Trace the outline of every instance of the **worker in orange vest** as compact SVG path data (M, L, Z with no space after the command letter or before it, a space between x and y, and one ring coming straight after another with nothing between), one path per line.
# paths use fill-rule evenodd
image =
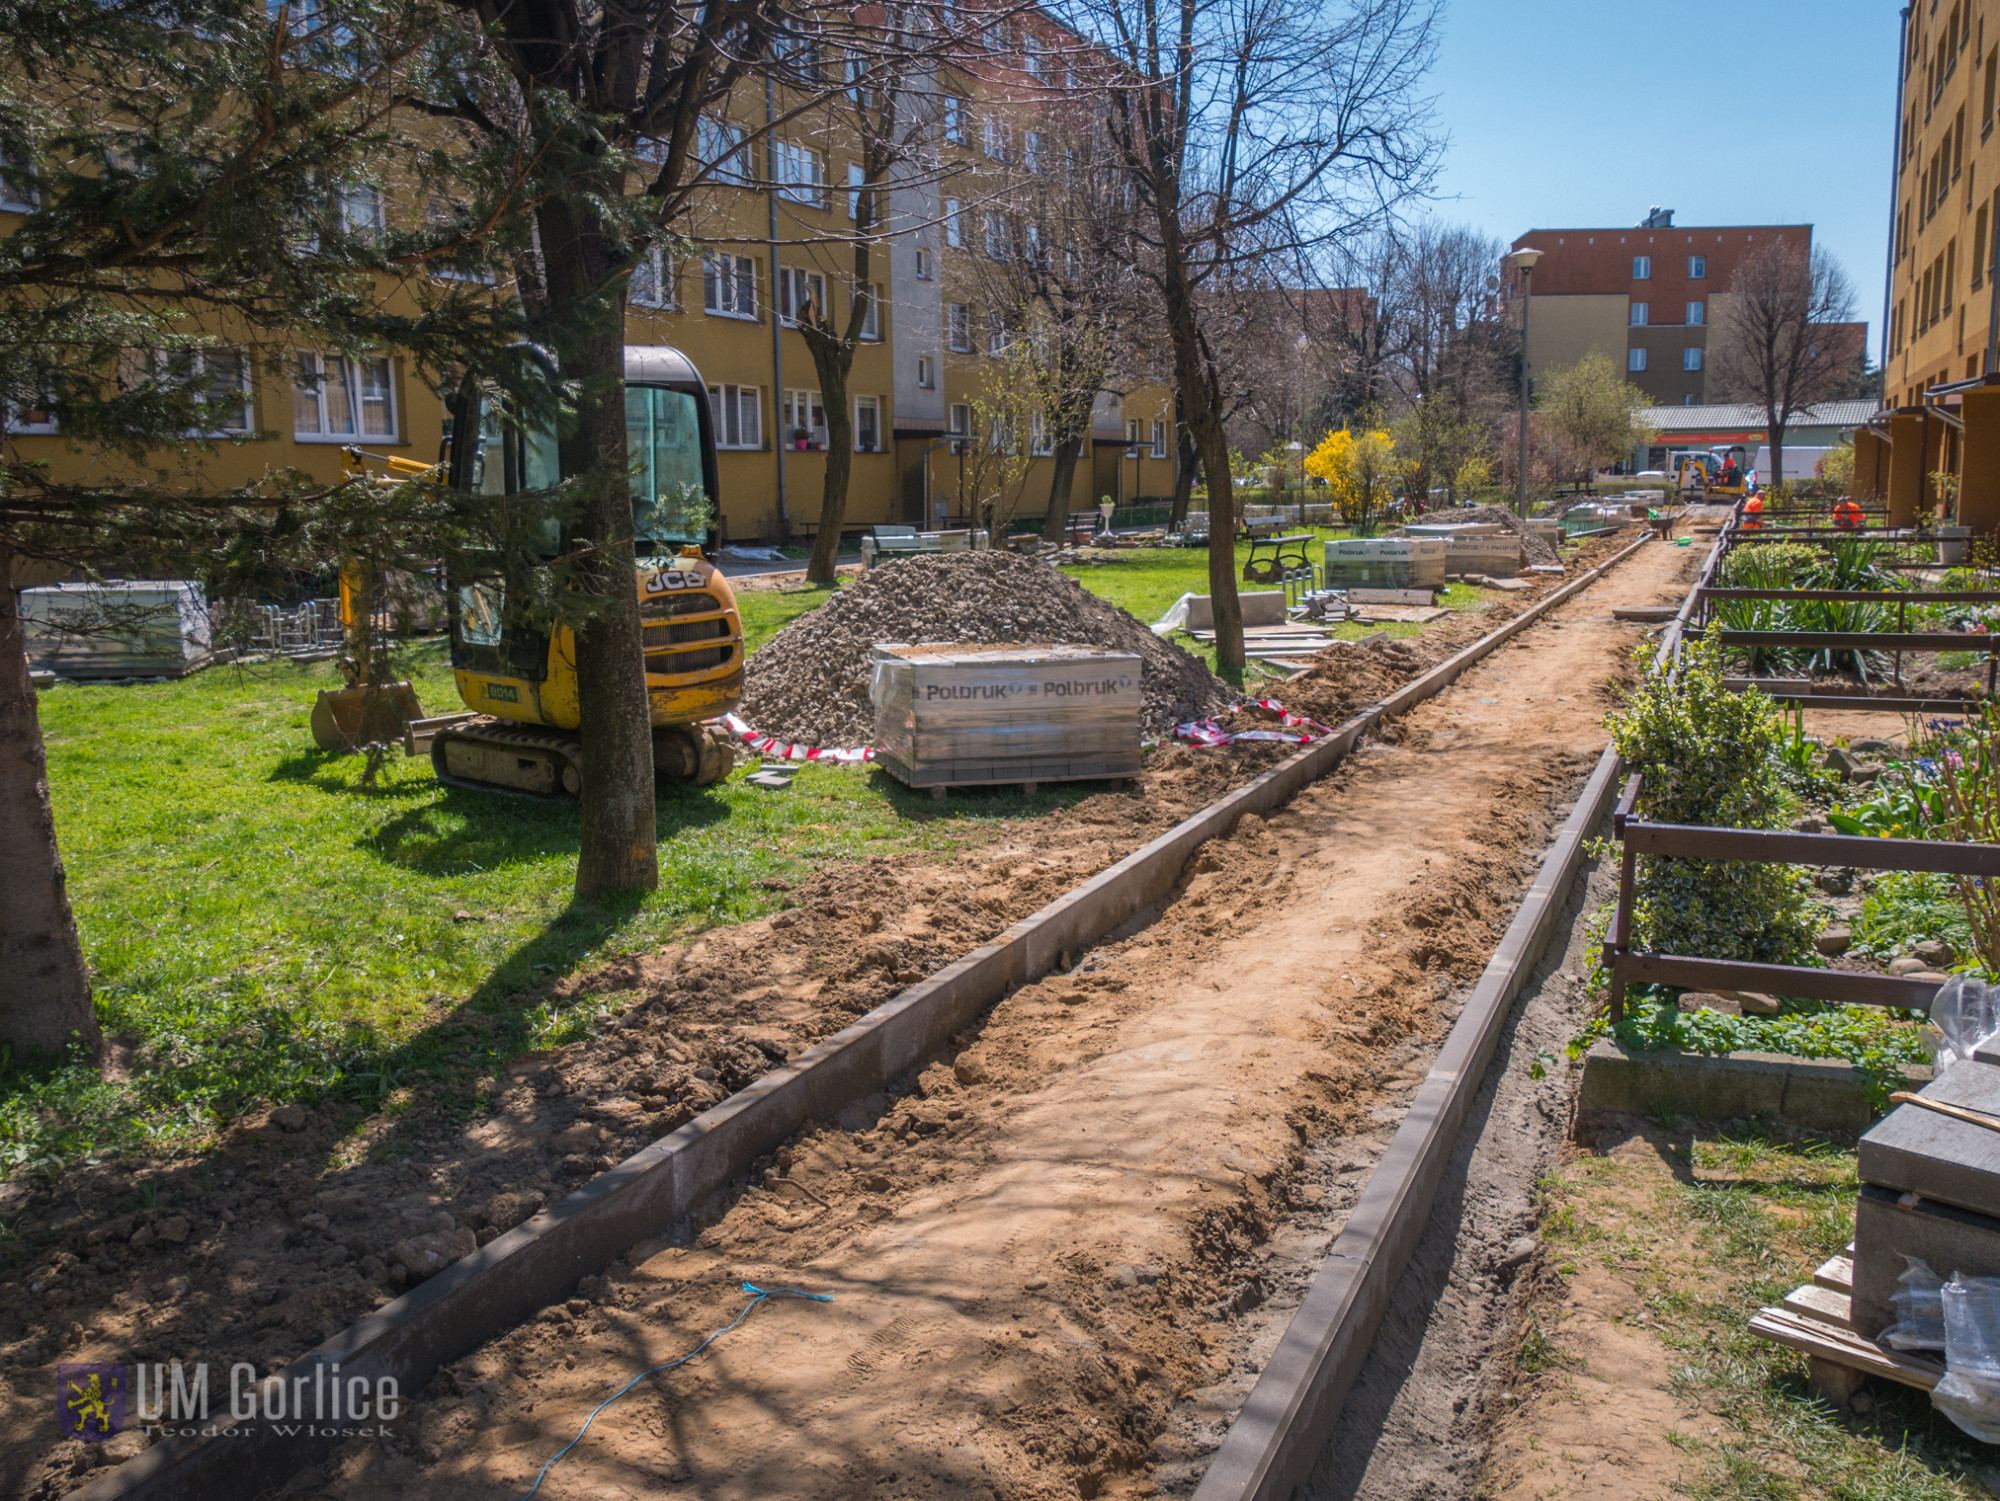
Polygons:
M1753 493L1743 505L1743 530L1762 530L1764 505L1761 493Z
M1838 529L1854 531L1862 530L1865 524L1862 510L1850 497L1844 497L1833 507L1833 524Z

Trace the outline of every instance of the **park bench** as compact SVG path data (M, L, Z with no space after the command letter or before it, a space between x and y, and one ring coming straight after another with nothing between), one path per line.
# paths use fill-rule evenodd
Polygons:
M1310 575L1313 569L1310 548L1317 538L1311 533L1253 536L1251 543L1251 552L1243 567L1243 581L1267 584L1302 575Z

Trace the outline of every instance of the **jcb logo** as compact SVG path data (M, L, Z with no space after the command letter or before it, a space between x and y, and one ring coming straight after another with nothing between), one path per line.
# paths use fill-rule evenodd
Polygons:
M701 574L674 570L662 570L647 577L646 586L648 594L700 587L702 581Z

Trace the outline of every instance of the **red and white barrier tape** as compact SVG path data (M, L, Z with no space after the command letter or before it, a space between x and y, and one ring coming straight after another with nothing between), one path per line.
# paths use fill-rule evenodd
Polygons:
M1221 747L1237 742L1270 742L1306 744L1331 733L1328 728L1305 716L1293 714L1275 699L1253 700L1254 706L1278 714L1280 724L1289 727L1306 727L1308 733L1286 733L1280 730L1260 730L1228 731L1212 718L1177 725L1174 730L1175 738L1200 747Z
M733 712L720 717L720 722L745 742L759 755L791 761L823 761L839 763L861 763L871 761L876 754L873 748L839 748L813 747L782 741L756 730Z

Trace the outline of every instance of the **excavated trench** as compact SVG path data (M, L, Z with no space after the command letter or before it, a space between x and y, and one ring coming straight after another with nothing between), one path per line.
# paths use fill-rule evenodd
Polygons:
M440 1374L391 1443L352 1444L298 1492L355 1498L519 1494L599 1403L644 1369L682 1355L744 1306L743 1282L829 1294L832 1302L772 1300L692 1364L641 1380L542 1481L540 1496L840 1497L863 1494L1041 1497L1189 1491L1379 1154L1554 829L1602 746L1613 686L1628 676L1642 628L1613 621L1612 606L1677 601L1699 555L1651 545L1400 721L1284 809L1202 849L1170 897L1052 976L1014 992L911 1082L793 1140L745 1190ZM908 908L867 946L892 967L932 929ZM1034 883L1047 876L1032 846L980 865L987 879ZM812 976L771 972L771 985L811 985Z

